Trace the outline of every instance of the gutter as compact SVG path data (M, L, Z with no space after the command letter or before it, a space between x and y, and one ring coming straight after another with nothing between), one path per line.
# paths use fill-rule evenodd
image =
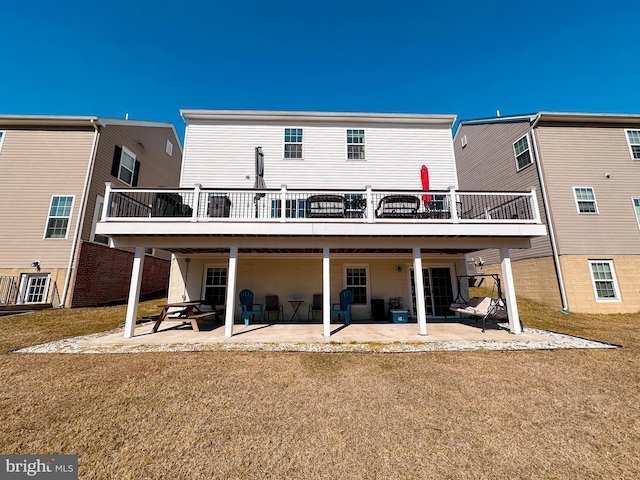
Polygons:
M94 128L94 137L85 178L80 207L79 205L78 217L74 234L73 242L68 264L67 271L65 278L64 287L58 307L64 307L69 288L74 258L76 253L81 230L84 224L84 220L89 186L91 179L97 151L97 145L99 134L100 123L92 118L91 123Z
M562 273L557 248L556 238L545 184L541 168L540 157L535 134L535 129L540 119L540 114L538 114L532 124L531 135L541 190L544 208L547 219L547 224L551 241L552 255L556 272L557 279L560 291L562 306L561 313L568 313L568 306Z

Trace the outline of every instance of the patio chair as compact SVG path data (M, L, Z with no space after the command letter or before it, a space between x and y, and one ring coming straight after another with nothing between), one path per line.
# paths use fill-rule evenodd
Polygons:
M332 319L334 315L338 314L338 320L340 320L340 315L345 315L345 325L349 325L351 318L351 306L354 299L354 295L352 291L348 289L345 289L340 292L340 303L332 304L331 315Z
M240 301L242 309L242 317L244 321L245 325L249 325L250 320L253 320L253 317L257 315L262 321L264 318L264 304L253 304L253 292L247 289L243 289L239 294Z
M346 200L344 196L332 194L321 194L319 195L312 195L307 198L306 203L306 217L311 218L344 218L346 214Z
M277 315L277 320L283 319L284 321L283 305L279 304L279 300L277 295L267 295L265 298L265 314L267 318L267 321L270 321L270 315L275 311Z
M381 218L415 218L420 207L420 201L419 197L412 195L387 195L380 199L376 212L376 217Z
M322 294L314 294L312 303L309 305L308 314L308 321L310 321L314 320L313 313L317 311L323 312L322 311L322 307L323 299Z

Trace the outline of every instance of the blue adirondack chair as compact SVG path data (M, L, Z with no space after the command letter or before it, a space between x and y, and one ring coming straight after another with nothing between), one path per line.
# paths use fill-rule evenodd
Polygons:
M264 318L264 304L253 304L253 292L247 289L243 289L239 294L240 301L242 309L242 317L244 321L245 325L249 325L250 319L253 319L254 316L259 316L261 320Z
M345 289L340 292L340 303L332 304L331 313L332 319L334 314L338 314L338 320L340 320L340 315L345 315L345 325L349 325L351 317L351 305L354 299L354 295L352 291L348 289Z

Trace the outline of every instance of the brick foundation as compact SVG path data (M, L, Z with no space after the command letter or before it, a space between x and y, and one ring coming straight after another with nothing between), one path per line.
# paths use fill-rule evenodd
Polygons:
M81 240L76 257L73 287L70 292L67 306L74 307L83 307L101 305L118 301L125 301L128 297L134 254L128 251L110 248L106 246ZM168 287L170 261L146 255L144 264L141 295L151 294L155 292L166 291Z

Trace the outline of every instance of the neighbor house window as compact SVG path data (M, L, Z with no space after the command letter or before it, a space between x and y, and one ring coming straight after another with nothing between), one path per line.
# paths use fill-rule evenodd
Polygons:
M91 240L94 242L103 244L108 245L109 241L108 237L103 236L95 233L96 225L100 221L102 213L104 202L104 197L98 195L96 198L96 203L94 208L94 212L92 224L91 235Z
M172 156L173 149L173 145L171 141L167 140L166 145L166 153L170 156Z
M574 195L578 212L579 213L594 214L598 213L596 201L593 188L591 187L574 187Z
M347 159L365 159L365 134L364 130L347 129L346 133L347 139Z
M532 162L532 158L530 150L528 135L525 134L523 137L518 140L513 144L513 148L517 166L518 171L533 163Z
M632 200L633 205L636 217L639 226L640 228L640 197L633 197Z
M364 266L350 266L345 268L345 288L350 289L354 294L354 298L353 305L368 305L368 292L369 288L368 281L368 267Z
M602 260L594 261L590 260L589 262L592 280L595 294L598 301L618 301L619 297L618 288L613 266L613 262L610 260Z
M303 130L299 128L285 128L284 137L284 158L303 158L302 144L303 134Z
M125 147L115 146L112 166L111 175L117 178L126 184L132 186L137 186L140 167L140 162L136 159L136 155Z
M4 131L0 131L0 152L2 151L2 147L4 139L5 133Z
M636 160L640 160L640 130L626 130L628 144L632 158Z
M74 198L73 196L53 196L51 202L45 232L45 238L67 238L69 222L71 215Z
M227 267L205 267L205 273L203 297L206 303L213 305L224 305L226 302L227 276Z

